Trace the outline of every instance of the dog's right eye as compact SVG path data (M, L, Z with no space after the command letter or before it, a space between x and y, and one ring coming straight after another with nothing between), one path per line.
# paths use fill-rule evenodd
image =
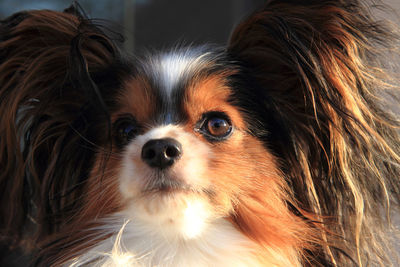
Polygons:
M136 121L133 117L125 117L119 119L115 122L113 126L114 132L114 137L116 142L118 146L122 146L127 144L134 138L139 134L140 130L139 126Z

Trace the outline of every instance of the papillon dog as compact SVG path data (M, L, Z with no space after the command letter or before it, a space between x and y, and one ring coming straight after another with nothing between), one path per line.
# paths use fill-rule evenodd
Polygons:
M391 228L390 215L398 211L400 196L400 153L399 122L384 100L396 94L396 82L390 66L396 55L391 45L397 40L396 33L387 25L376 21L364 0L269 0L258 10L237 26L226 46L176 47L168 51L133 57L119 50L119 35L87 18L76 6L61 12L42 10L16 13L0 22L0 231L3 265L23 256L33 266L185 266L385 266L398 264L395 251L391 252L391 242L396 231Z

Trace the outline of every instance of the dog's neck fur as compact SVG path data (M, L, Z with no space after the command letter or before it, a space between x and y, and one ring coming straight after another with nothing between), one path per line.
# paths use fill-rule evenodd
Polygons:
M277 251L272 248L269 249L269 258L259 256L260 247L237 230L233 226L228 220L221 218L208 224L202 234L193 238L189 239L177 236L172 237L162 231L162 225L155 227L139 220L133 220L127 221L121 225L121 221L111 228L121 227L119 232L114 234L109 238L103 241L83 255L71 262L72 266L79 266L95 262L95 266L160 266L164 267L171 266L248 266L277 266L301 266L298 262L294 263L293 258L297 258L295 250L292 259L285 258Z

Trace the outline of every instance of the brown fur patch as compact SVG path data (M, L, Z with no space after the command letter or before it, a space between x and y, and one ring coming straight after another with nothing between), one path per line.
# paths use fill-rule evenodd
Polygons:
M143 124L149 120L149 119L156 110L155 102L156 103L154 94L148 82L142 77L138 77L127 81L122 92L118 98L118 102L120 103L122 108L117 112L113 114L112 119L114 122L118 116L122 114L132 114L135 118L139 124Z
M229 116L236 128L240 129L244 129L244 122L237 108L228 103L228 99L231 93L231 89L226 84L225 79L228 74L226 72L221 74L208 77L201 80L194 81L187 90L185 98L184 107L185 112L188 114L189 119L188 123L189 127L195 124L205 112L214 111L219 111L224 112Z
M189 117L189 121L186 127L187 131L193 131L194 126L204 113L212 111L221 111L227 114L231 120L233 127L233 133L227 140L208 144L211 148L213 155L209 160L205 178L210 179L214 194L210 197L220 210L242 232L261 246L262 261L280 264L278 259L271 258L271 251L266 251L265 248L278 248L285 253L294 266L297 261L297 253L309 245L305 243L313 237L307 224L289 211L285 201L291 201L287 193L289 190L284 182L283 175L279 172L275 159L259 140L251 136L244 130L248 128L238 108L227 102L232 90L224 83L225 75L217 75L198 81L188 88L185 103L185 109ZM198 134L199 137L208 142Z

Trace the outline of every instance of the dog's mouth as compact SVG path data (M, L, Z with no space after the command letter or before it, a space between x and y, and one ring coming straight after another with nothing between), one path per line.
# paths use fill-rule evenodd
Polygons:
M201 191L183 181L183 180L168 173L160 171L156 173L151 177L147 181L142 190L142 194L146 195L147 194L163 194L186 193L197 193Z

